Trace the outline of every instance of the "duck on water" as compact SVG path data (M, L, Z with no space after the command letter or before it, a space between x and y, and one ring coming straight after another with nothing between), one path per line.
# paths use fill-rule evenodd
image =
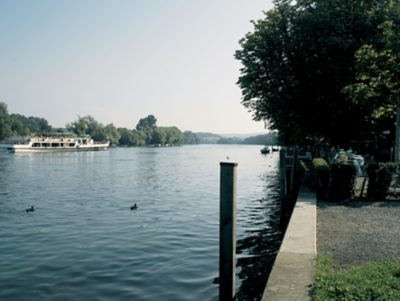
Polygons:
M32 207L26 209L25 211L28 212L34 212L35 210L34 206L30 206Z

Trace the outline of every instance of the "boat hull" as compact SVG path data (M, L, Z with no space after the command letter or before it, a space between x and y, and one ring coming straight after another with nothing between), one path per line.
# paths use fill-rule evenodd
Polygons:
M42 152L64 152L87 151L95 151L104 150L108 148L110 144L109 142L96 142L88 136L83 136L81 137L64 138L52 137L35 137L27 138L16 140L11 144L2 144L8 146L7 149L13 153Z
M30 153L35 152L33 153L40 152L66 152L87 151L98 151L105 150L108 148L109 144L100 144L96 145L87 146L67 147L43 147L33 148L28 146L22 145L14 145L10 147L8 147L8 150L14 153L25 153L29 152Z

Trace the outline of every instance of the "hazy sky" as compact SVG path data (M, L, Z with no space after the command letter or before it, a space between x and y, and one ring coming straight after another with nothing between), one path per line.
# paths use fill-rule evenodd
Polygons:
M265 131L263 123L251 121L251 115L241 104L241 91L236 84L239 74L240 63L233 58L235 50L239 49L238 40L254 28L249 21L262 18L262 12L272 7L271 0L103 0L36 0L0 0L0 100L8 105L8 112L46 118L52 126L61 127L80 116L90 115L103 124L113 123L116 127L134 128L140 118L152 114L156 116L159 126L177 125L181 130L208 131L219 133L248 133Z

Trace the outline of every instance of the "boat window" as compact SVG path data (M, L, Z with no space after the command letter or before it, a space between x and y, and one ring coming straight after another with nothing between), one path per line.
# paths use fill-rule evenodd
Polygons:
M40 147L40 143L36 143L38 142L34 143L33 142L32 147Z
M42 143L42 147L50 147L50 143Z
M75 143L69 143L70 148L71 147L74 147L75 145Z
M58 143L53 143L52 142L51 147L58 147L61 145Z

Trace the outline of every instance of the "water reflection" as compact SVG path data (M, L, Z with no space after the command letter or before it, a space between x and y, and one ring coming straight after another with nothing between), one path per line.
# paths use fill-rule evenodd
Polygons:
M257 146L195 146L189 147L156 149L124 148L111 149L105 152L45 154L18 154L0 153L0 191L10 193L5 197L0 196L0 292L0 300L110 300L218 300L218 287L211 282L218 272L218 193L219 161L228 155L239 162L238 216L239 284L238 300L249 300L261 290L255 288L253 279L264 267L263 259L267 258L270 242L264 247L264 239L274 235L273 222L268 221L270 213L274 211L273 175L277 164L271 157L261 157ZM24 211L33 204L35 212L29 215ZM139 209L133 212L129 209L136 202ZM266 279L257 278L263 286Z
M0 150L0 201L5 200L5 195L6 197L9 193L8 189L7 174L8 176L9 161L5 159L8 154L7 150L1 149Z
M268 181L270 185L265 189L266 198L251 200L258 204L257 209L253 211L251 222L254 227L248 227L245 231L244 238L237 240L237 277L238 287L236 295L236 300L241 301L258 301L261 299L265 286L282 239L282 234L279 228L280 207L279 200L278 179L275 172L275 175L270 174Z

